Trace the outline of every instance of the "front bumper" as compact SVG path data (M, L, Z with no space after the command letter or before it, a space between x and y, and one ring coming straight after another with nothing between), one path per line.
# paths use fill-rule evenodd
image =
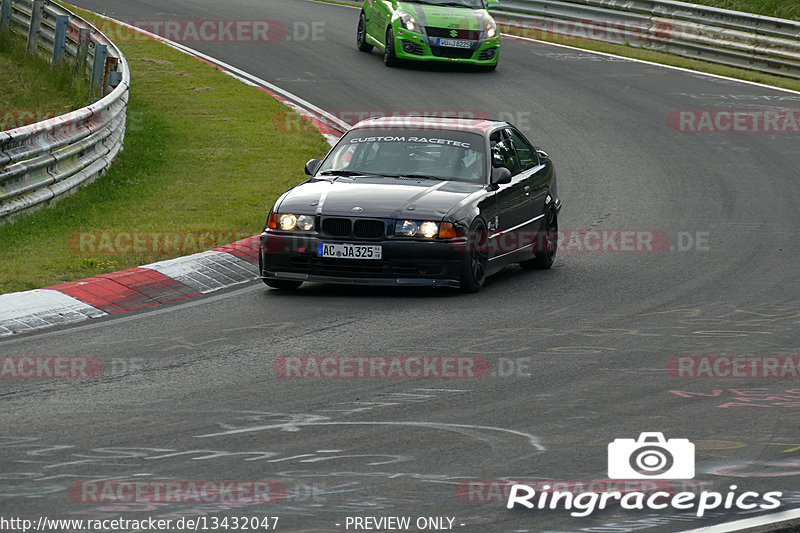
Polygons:
M379 241L326 238L288 233L272 230L267 230L260 235L260 276L264 278L358 285L385 286L428 286L459 287L463 261L464 239L455 239L448 241L421 241L384 239ZM382 245L382 260L323 258L316 256L317 246L319 242Z
M487 66L495 65L498 63L500 48L500 36L476 41L470 50L463 50L455 48L435 47L435 38L403 29L397 29L395 33L395 53L397 58L405 60L418 61L432 61Z

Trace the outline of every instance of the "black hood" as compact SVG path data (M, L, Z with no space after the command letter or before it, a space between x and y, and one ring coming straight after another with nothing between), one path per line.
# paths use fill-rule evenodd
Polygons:
M483 189L483 185L451 181L411 178L351 177L340 177L335 179L312 180L296 187L287 194L279 206L279 212L299 214L320 214L328 216L350 216L400 219L405 218L440 220L454 207L467 197Z

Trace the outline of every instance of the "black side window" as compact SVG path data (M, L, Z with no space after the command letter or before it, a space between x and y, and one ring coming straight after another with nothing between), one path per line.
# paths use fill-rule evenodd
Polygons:
M490 142L492 155L492 165L494 168L505 167L514 175L521 171L519 161L513 146L510 140L501 130L492 134L490 138Z
M513 129L507 129L507 133L510 137L521 167L523 171L531 168L535 166L539 163L537 153L533 147L520 133Z

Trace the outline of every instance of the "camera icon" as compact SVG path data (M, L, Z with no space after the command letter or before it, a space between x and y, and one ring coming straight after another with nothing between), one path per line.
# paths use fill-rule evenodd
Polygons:
M675 439L665 440L662 432L642 432L638 439L617 439L608 445L608 478L613 479L693 479L695 474L695 446L687 439Z

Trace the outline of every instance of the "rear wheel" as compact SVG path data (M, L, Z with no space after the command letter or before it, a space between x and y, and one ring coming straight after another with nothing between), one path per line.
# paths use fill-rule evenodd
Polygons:
M268 286L275 289L288 291L295 290L301 286L303 282L301 281L288 280L267 278L262 278L263 282Z
M365 52L371 52L374 47L367 42L366 35L366 18L364 12L361 12L359 20L357 34L357 46L360 51Z
M533 259L521 262L519 263L523 268L532 269L549 269L552 265L555 259L557 251L558 225L557 214L555 209L550 208L546 215L535 244L536 255Z
M397 59L395 49L394 34L391 26L387 29L385 39L384 62L387 67L394 67L399 64L399 60Z
M460 282L461 290L468 293L478 292L485 285L488 260L488 242L486 226L482 219L476 219L471 225L467 235L467 240L462 269Z

